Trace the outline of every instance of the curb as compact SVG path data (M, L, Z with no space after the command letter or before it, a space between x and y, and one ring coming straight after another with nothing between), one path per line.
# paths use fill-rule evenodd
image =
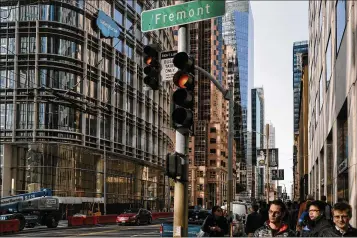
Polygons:
M18 232L12 234L23 234L36 232L47 231L63 230L72 229L88 227L102 227L110 225L116 225L116 223L112 223L108 224L102 224L92 225L74 226L61 227L53 228L40 228L28 230L25 230ZM159 220L174 219L172 218L174 217L171 217L167 218L159 218L152 221Z

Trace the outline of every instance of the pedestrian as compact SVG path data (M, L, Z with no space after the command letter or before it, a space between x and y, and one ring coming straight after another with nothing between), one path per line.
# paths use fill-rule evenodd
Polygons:
M261 216L261 226L263 226L265 221L267 221L269 218L268 213L268 209L267 205L265 201L261 201L260 204L259 213Z
M256 230L254 234L254 237L294 237L295 233L290 229L289 229L288 225L283 223L283 218L286 212L286 208L284 203L279 200L275 200L270 203L270 204L268 212L268 217L269 217L268 221L265 222L263 226Z
M321 196L321 201L325 203L325 212L324 210L325 217L327 220L332 222L332 209L331 205L327 202L327 197L324 195Z
M302 202L300 205L298 214L297 218L299 219L301 217L302 213L306 211L307 205L308 202L312 202L314 199L315 198L311 195L307 195L306 197L306 201ZM299 224L299 222L298 220L296 226L296 230L299 234L301 232L302 228Z
M309 227L309 223L310 221L308 209L310 205L311 201L308 201L306 205L306 209L301 215L298 220L298 223L301 228L301 230L298 235L298 236L305 237L309 236L310 231Z
M201 228L201 230L206 234L202 236L217 237L224 237L224 235L228 234L228 223L224 217L223 216L223 212L222 208L218 206L214 206L212 209L212 213L207 216Z
M261 227L262 219L261 213L260 215L258 212L259 207L257 204L253 204L252 207L252 213L250 213L247 217L245 228L245 232L249 237L253 236L255 231L259 228Z
M352 227L349 223L349 222L352 217L352 208L349 204L344 202L339 202L341 203L336 203L333 207L332 211L333 217L333 222L335 226L333 229L336 234L341 237L357 237L357 229Z
M327 220L326 219L324 215L325 204L321 201L316 200L311 202L308 207L309 217L310 220L308 226L310 231L309 232L309 236L312 237L336 237L336 234L333 232L331 223Z

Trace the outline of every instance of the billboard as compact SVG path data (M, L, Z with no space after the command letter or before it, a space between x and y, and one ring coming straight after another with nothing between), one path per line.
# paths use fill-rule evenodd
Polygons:
M272 169L272 180L284 180L284 169Z
M278 167L278 149L276 148L271 148L273 149L269 149L269 167ZM264 167L266 162L266 156L267 154L266 149L258 149L257 152L257 166L260 167Z

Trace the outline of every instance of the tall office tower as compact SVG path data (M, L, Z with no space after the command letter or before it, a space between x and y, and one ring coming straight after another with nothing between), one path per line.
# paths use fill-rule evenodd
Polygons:
M248 184L247 189L252 191L251 194L252 197L255 197L255 190L256 186L255 184L257 180L252 178L255 178L255 168L257 164L257 150L263 148L264 148L264 141L265 119L265 114L264 108L265 110L264 97L264 88L252 88L252 98L251 102L252 104L252 132L250 133L251 137L251 148L249 158L247 165L247 169L250 168L252 172L247 174Z
M1 179L1 196L26 192L43 188L51 188L55 196L71 197L69 206L78 202L104 201L104 185L107 189L108 213L119 213L117 204L148 207L154 210L162 209L169 206L167 179L164 174L164 155L174 148L170 126L170 95L172 91L169 85L164 84L162 89L155 91L143 91L143 46L150 43L158 43L162 50L171 50L175 44L171 29L160 30L142 34L140 27L140 15L143 10L169 5L171 1L124 1L102 0L44 1L28 1L12 0L1 3L0 101ZM121 31L118 39L103 39L95 25L99 9L116 22ZM106 179L104 179L104 160L106 160Z
M267 124L269 125L269 143L268 147L270 148L275 148L275 128L273 124L271 123ZM266 148L267 146L266 136L265 138L264 136L264 148ZM266 134L267 133L266 128L265 126L264 128L264 134Z
M235 94L240 94L235 99L234 125L237 151L237 168L246 170L246 164L250 145L248 147L248 131L251 130L251 113L250 96L253 85L254 77L254 25L252 13L249 1L244 1L226 0L226 13L223 19L223 37L225 44L232 46L236 53L237 63L236 78L234 82L234 90ZM246 177L237 179L242 183L247 184ZM237 171L237 175L241 174L244 176L246 173Z
M228 140L228 132L227 123L228 119L227 110L228 105L223 96L210 81L203 74L196 72L196 77L195 112L194 119L195 133L189 144L190 165L189 166L189 205L197 205L209 208L217 204L223 204L227 199ZM196 64L212 74L221 83L224 88L227 88L227 79L228 69L223 66L228 63L227 51L222 42L222 22L221 17L192 24L190 28L190 54L196 58Z
M301 64L299 56L300 55L308 52L308 41L300 41L298 42L294 42L293 45L293 81L294 101L294 133L298 133L299 129L298 123L299 121L299 116L300 96L300 91L301 93L300 84L302 75Z

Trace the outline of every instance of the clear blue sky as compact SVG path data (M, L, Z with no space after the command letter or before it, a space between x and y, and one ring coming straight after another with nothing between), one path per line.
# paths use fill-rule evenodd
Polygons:
M285 168L285 179L282 183L286 185L288 193L290 192L293 179L292 175L293 139L293 88L292 52L293 42L297 41L308 40L308 1L251 1L251 5L254 21L254 86L257 87L263 86L265 95L265 118L267 122L272 122L276 129L276 147L279 148L279 168Z

